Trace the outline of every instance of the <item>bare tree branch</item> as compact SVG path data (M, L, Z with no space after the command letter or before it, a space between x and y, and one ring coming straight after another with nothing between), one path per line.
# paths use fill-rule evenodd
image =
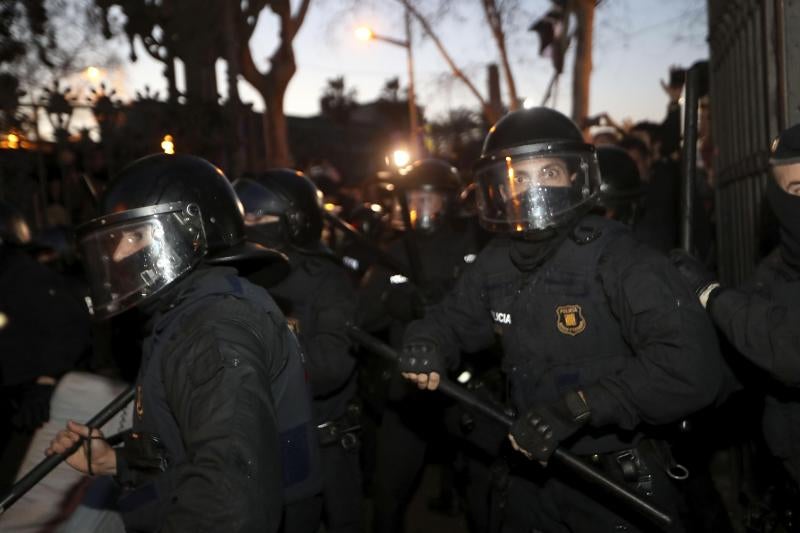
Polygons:
M519 99L517 93L516 86L509 59L506 47L506 40L502 17L499 9L496 0L482 0L485 15L490 28L498 48L509 93L510 102L509 106L509 110L514 111L519 109Z
M462 81L479 102L483 113L489 122L495 122L498 118L496 113L470 80L456 64L433 29L426 17L408 0L395 0L404 6L421 25L426 33L432 40L450 68L454 76Z

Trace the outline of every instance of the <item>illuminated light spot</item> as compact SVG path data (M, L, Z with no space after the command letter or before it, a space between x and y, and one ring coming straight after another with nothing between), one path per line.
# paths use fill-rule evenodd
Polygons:
M164 153L168 155L175 155L175 146L173 137L167 133L164 137L161 143L161 147Z

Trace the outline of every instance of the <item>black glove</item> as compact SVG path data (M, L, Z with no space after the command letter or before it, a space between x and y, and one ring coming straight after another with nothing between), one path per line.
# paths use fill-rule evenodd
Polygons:
M675 267L684 278L701 301L704 307L711 296L711 293L715 291L719 288L719 284L715 276L707 269L703 263L685 251L680 249L673 249L670 253L670 259ZM711 291L704 295L710 288Z
M37 429L50 419L50 402L54 389L54 385L33 383L20 391L14 403L16 411L11 420L13 426L18 429L31 432Z
M590 420L590 410L585 400L575 391L571 391L562 397L560 401L546 406L533 408L515 421L509 432L519 447L536 460L546 462L559 444L582 428Z
M444 358L439 351L437 346L434 342L426 340L412 340L404 345L398 361L398 369L402 372L430 374L432 371L444 375L446 367Z

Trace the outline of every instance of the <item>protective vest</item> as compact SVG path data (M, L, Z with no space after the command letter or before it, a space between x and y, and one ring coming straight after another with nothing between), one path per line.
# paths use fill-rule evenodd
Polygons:
M282 316L276 304L263 290L240 278L231 270L229 274L222 276L208 276L191 296L190 301L181 303L177 312L168 313L155 323L152 334L144 341L142 361L137 382L137 396L134 411L133 432L153 441L149 444L162 462L160 475L143 480L140 485L120 497L119 506L128 530L156 531L163 520L165 509L165 495L170 494L176 482L170 468L187 460L179 429L169 408L163 383L160 361L174 349L180 340L191 334L192 324L201 322L205 315L214 313L213 299L224 296L242 299L260 308L264 313ZM270 387L275 409L281 448L281 463L283 479L283 500L286 505L314 495L321 491L321 476L319 452L313 430L311 400L306 380L301 350L298 345L290 354L283 369L273 380Z
M553 257L532 273L520 272L508 259L504 262L506 266L487 278L486 293L496 331L501 335L504 351L503 368L509 380L511 400L519 413L534 406L554 402L570 389L579 389L619 370L634 353L623 337L620 325L612 313L598 273L599 262L611 243L626 237L627 229L617 223L594 217L586 217L571 236L565 240ZM570 447L575 453L593 453L620 449L630 444L633 435L620 435L594 430Z

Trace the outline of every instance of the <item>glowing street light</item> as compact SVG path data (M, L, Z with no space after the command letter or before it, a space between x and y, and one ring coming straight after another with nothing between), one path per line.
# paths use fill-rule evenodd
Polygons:
M165 154L170 155L174 155L175 153L174 138L168 134L164 136L164 137L161 143L161 147Z
M360 26L355 31L355 35L357 39L362 41L366 41L370 40L374 38L374 32L370 28L365 26Z
M392 160L394 165L398 168L402 168L406 166L410 163L411 159L411 154L406 150L403 149L393 150L392 156Z
M85 71L87 77L90 81L95 82L99 80L102 75L102 71L98 67L88 66Z
M13 133L9 133L6 138L7 140L7 145L9 149L15 150L19 148L20 144L20 140L19 136Z

